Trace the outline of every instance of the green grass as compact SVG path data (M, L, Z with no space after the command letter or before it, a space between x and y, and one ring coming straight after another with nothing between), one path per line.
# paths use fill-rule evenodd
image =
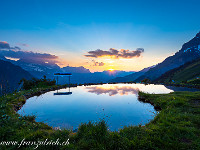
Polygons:
M105 121L93 122L85 123L80 125L76 133L66 130L56 130L43 123L35 122L35 116L21 116L15 112L14 107L15 106L23 104L25 101L24 95L28 93L30 94L46 89L42 89L35 89L12 94L0 98L1 102L0 109L0 141L20 141L25 138L28 141L35 141L48 139L56 141L58 138L62 141L66 141L69 137L69 145L63 146L40 146L36 149L73 149L106 149L110 150L125 149L167 149L165 150L174 149L200 149L200 92L176 92L168 94L148 94L140 92L139 93L140 100L144 102L151 102L156 108L160 108L161 110L155 118L145 126L133 126L125 127L117 132L113 132L109 131ZM0 145L0 149L17 149L18 146L4 146ZM23 146L19 149L33 149L35 146Z

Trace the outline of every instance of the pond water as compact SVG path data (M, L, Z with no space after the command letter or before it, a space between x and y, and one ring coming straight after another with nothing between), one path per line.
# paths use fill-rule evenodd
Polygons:
M54 91L48 92L40 96L36 96L29 98L23 106L18 112L19 114L24 115L35 115L38 122L44 122L51 126L56 127L71 129L76 130L81 123L85 123L89 121L98 121L103 118L107 123L110 130L118 130L124 126L135 125L143 125L147 123L154 118L157 112L156 112L151 104L140 102L137 95L139 90L144 92L153 93L169 93L174 91L162 85L155 85L133 84L105 84L103 85L81 86L70 88L62 89Z

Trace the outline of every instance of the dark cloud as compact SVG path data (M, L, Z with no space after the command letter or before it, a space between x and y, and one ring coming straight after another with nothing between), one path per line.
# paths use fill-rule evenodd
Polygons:
M0 55L13 58L20 58L18 59L23 60L29 62L43 63L46 62L53 63L57 63L58 56L53 55L45 53L36 53L28 51L21 51L5 50L0 50Z
M4 49L10 50L8 49L16 51L21 50L21 48L17 46L13 47L10 47L9 43L8 43L5 41L0 41L0 50L6 50Z
M10 49L10 45L6 42L4 41L0 41L0 49Z
M144 52L144 49L142 48L137 48L137 49L132 51L123 49L119 50L112 48L110 48L109 51L106 51L98 49L94 51L90 51L89 50L88 55L84 55L87 57L98 58L98 57L109 56L117 59L118 58L128 58L139 57L142 55L140 54Z
M56 64L54 63L59 63L58 58L58 56L53 55L45 53L36 53L29 51L22 51L20 47L14 46L16 47L10 47L10 45L6 42L0 42L0 55L6 57L16 58L22 60L26 62L37 63L44 63L46 62Z
M97 62L94 60L92 60L93 64L93 66L104 66L104 63L102 62Z

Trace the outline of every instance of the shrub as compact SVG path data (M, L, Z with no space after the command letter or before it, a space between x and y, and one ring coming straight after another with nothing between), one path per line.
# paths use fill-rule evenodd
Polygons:
M27 90L38 87L44 87L56 85L56 81L55 80L47 79L46 78L45 74L44 77L42 79L32 78L32 80L28 80L24 79L21 80L20 83L23 82L23 89Z

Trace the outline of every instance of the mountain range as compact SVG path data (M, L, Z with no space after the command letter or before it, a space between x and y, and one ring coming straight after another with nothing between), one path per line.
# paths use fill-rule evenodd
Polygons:
M200 57L200 32L198 33L197 33L195 37L188 42L184 44L183 45L181 49L172 56L167 57L164 61L160 63L153 67L149 67L151 68L149 70L145 72L142 70L136 73L131 74L127 76L120 78L113 79L113 81L118 82L126 82L130 81L139 82L146 78L150 79L152 81L156 80L158 78L163 74L170 70L178 67L186 63L194 60Z
M41 62L28 60L26 59L12 60L7 57L0 55L0 60L1 60L12 63L13 64L20 67L24 70L28 72L33 76L31 77L39 78L39 79L43 77L44 75L48 78L51 79L55 79L54 73L57 72L68 72L72 73L71 82L72 83L82 83L80 84L87 83L94 83L107 82L112 79L118 77L124 76L130 74L135 72L133 71L128 71L130 72L124 71L117 71L117 70L110 72L112 71L94 72L95 73L90 72L90 70L85 68L82 66L78 67L74 67L68 66L62 68L57 65L58 64L52 63L48 63L40 61ZM59 77L59 84L63 84L68 83L68 79L65 77Z
M83 84L84 83L102 83L100 82L104 83L108 82L112 79L118 77L126 76L127 75L133 73L133 70L132 72L120 71L114 70L116 71L105 71L101 72L87 73L76 73L72 72L71 83L79 83ZM59 77L59 81L61 81L58 83L68 83L68 80L66 80L66 77Z
M71 72L73 75L71 79L71 83L88 83L111 82L139 82L146 78L152 81L164 81L163 79L171 80L171 79L175 80L180 77L185 80L187 79L180 76L185 76L188 71L190 71L198 73L197 69L199 64L195 61L200 57L200 31L195 37L188 42L184 44L181 49L172 56L167 57L164 61L156 65L145 68L138 72L130 71L129 72L123 71L109 71L97 72L91 73L89 69L87 69L82 66L78 67L74 67L68 66L62 68L57 65L56 60L57 56L48 54L44 54L29 52L17 51L7 48L0 49L0 68L1 74L0 78L1 82L1 91L3 90L2 86L6 87L9 80L10 89L14 90L17 86L18 83L21 78L25 78L29 79L33 77L41 78L45 75L48 79L55 79L54 72ZM69 83L66 77L59 77L59 84ZM190 63L196 64L197 66L191 69L185 68ZM16 60L10 59L13 55L21 59ZM177 74L177 70L179 70L178 72L184 70L187 72L178 73Z

